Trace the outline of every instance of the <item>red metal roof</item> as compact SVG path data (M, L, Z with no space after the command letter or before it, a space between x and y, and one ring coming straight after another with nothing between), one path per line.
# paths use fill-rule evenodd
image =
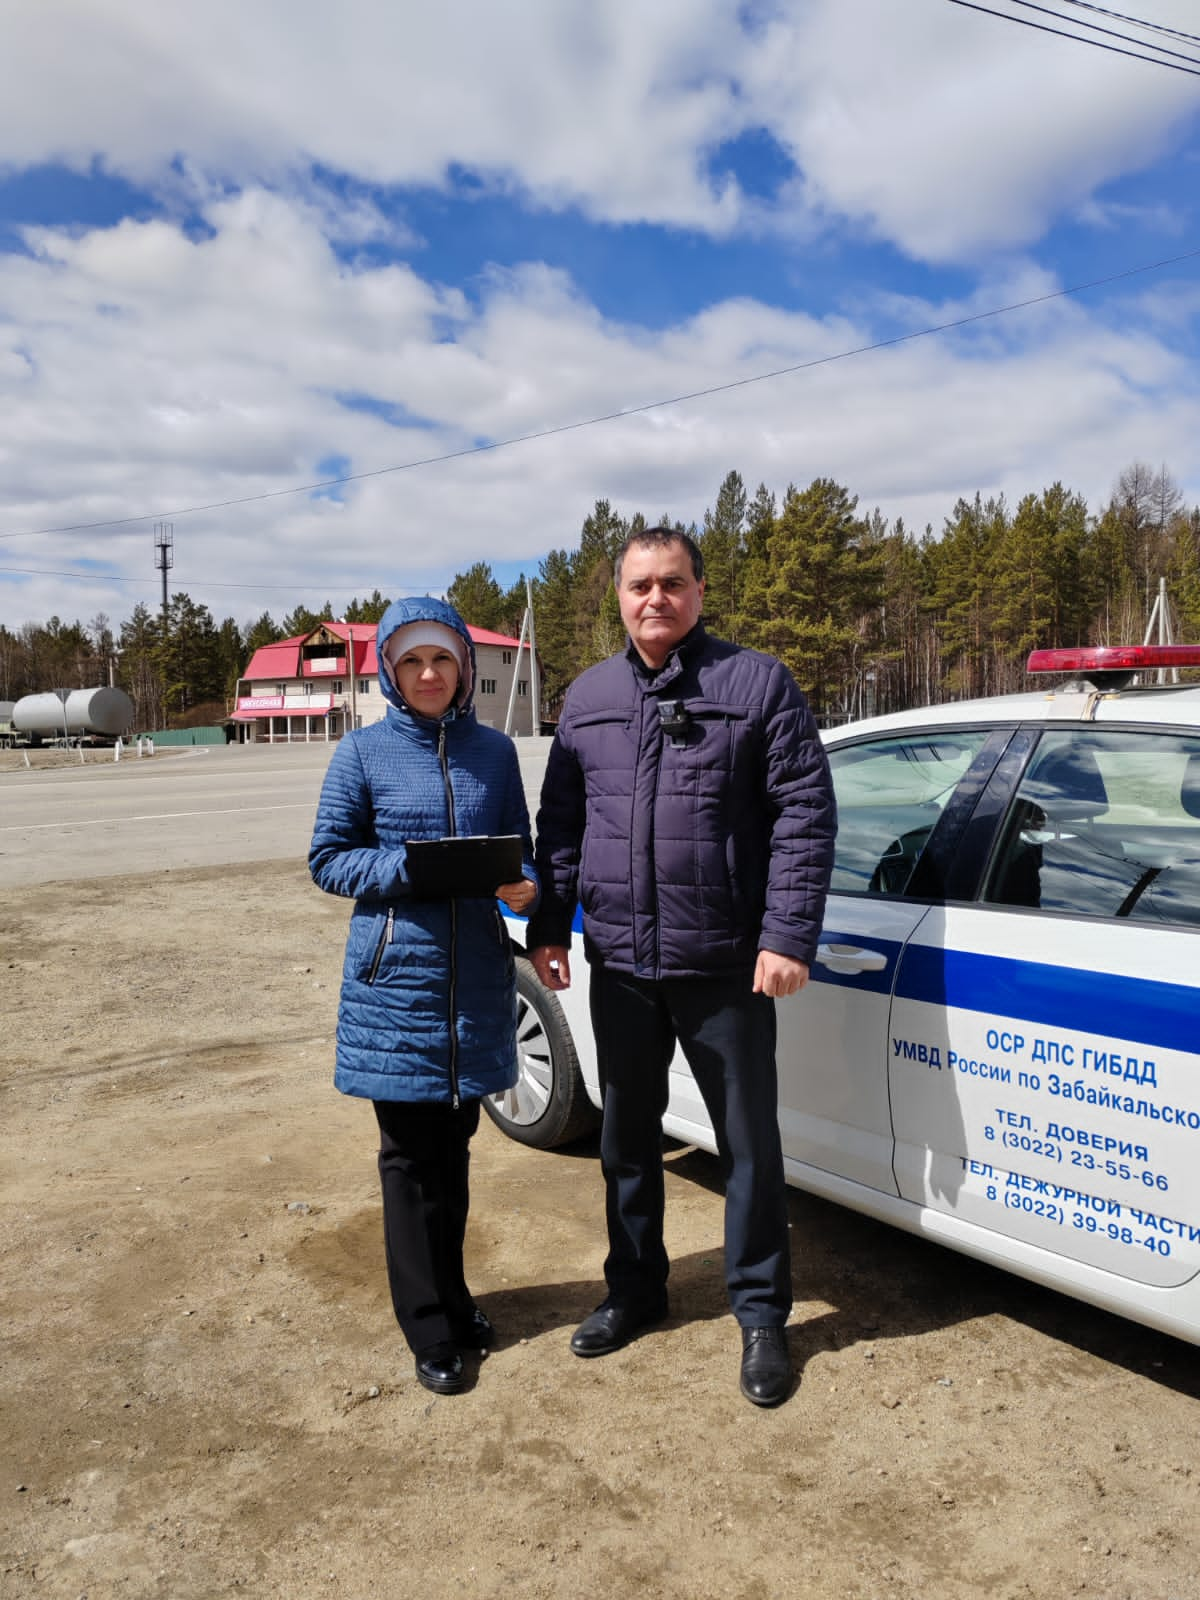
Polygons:
M301 647L317 630L258 648L242 675L242 679L260 681L293 679L301 677ZM378 669L375 647L377 623L354 623L326 620L318 626L353 645L354 657L353 669L356 677L377 675ZM520 642L514 638L469 625L467 629L476 645L510 648L520 648ZM531 648L527 640L523 648Z
M476 646L481 644L516 648L520 646L520 640L469 625L468 630ZM528 639L523 648L530 648Z
M334 708L324 708L314 709L303 707L289 706L271 709L235 710L229 720L241 722L248 722L287 717L328 717Z
M300 636L260 647L255 652L242 677L262 680L295 678L299 676L299 647L302 641Z

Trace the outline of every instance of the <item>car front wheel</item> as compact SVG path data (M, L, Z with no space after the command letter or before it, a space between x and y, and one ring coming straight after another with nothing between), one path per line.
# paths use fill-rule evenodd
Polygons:
M596 1125L597 1113L589 1100L569 1027L556 996L542 985L527 958L516 957L518 1081L513 1088L484 1099L483 1106L494 1123L512 1139L535 1148L550 1149L578 1139Z

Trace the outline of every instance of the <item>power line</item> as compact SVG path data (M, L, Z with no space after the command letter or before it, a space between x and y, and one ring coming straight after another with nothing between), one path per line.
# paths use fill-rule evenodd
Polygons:
M958 5L1000 18L1014 23L1126 56L1200 77L1200 62L1195 66L1187 66L1152 55L1147 55L1060 29L1053 28L1041 23L968 0L949 0L949 3ZM1014 3L1032 5L1032 0L1014 0ZM1063 20L1060 13L1049 12ZM1129 40L1134 44L1140 41Z
M94 572L65 571L48 569L28 569L0 566L0 574L32 576L47 576L123 585L157 586L157 580L142 579ZM257 584L197 579L189 580L178 578L177 583L185 592L189 583L196 587L275 592L279 591L309 594L313 592L313 585L280 584L271 579Z
M1117 12L1093 3L1092 0L1062 0L1062 3L1131 24L1136 27L1150 31L1162 33L1175 38L1200 44L1200 35L1194 34L1159 23Z
M1126 34L1083 19L1078 19L1078 26L1122 40L1128 43L1142 43ZM1039 3L1035 0L1011 0L1011 3L1051 16L1063 21L1071 20L1049 6ZM1196 67L1200 67L1200 59L1193 55L1171 50L1164 46L1148 45L1162 55L1174 56ZM1070 35L1085 43L1093 43L1097 42L1082 35ZM1163 61L1161 65L1170 65L1171 63ZM1011 20L1022 20L1017 17Z
M307 493L395 473L411 471L566 434L796 374L954 330L1196 259L1200 254L1200 247L1156 262L1133 267L1099 278L832 354L666 398L583 419L431 456L329 479L202 504L108 520L0 534L0 539L15 539L116 527L228 508L296 494ZM965 5L969 0L951 0Z

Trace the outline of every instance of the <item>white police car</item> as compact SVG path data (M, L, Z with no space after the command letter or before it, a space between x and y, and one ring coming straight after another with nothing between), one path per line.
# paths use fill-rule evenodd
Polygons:
M820 948L805 993L779 1005L780 1126L790 1182L1184 1339L1200 1341L1200 685L1129 683L1200 663L1200 647L1161 647L1035 652L1029 670L1074 675L1064 686L988 700L947 704L854 723L825 735L840 812L836 860ZM575 959L573 987L559 998L543 989L525 960L519 964L521 1080L514 1090L485 1104L494 1121L514 1138L545 1149L580 1135L593 1120L600 1097L587 1017L586 962ZM675 1059L666 1132L710 1150L715 1147L703 1103L681 1056Z

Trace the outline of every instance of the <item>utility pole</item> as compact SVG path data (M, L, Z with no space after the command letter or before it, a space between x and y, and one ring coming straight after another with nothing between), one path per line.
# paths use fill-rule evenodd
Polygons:
M154 530L155 566L162 573L162 638L164 665L169 636L168 571L173 565L173 523L156 523ZM170 724L164 699L163 710L164 727ZM163 683L165 689L165 675Z
M347 622L347 659L349 671L350 695L350 727L349 731L358 728L357 697L357 680L355 660L354 624Z
M536 737L541 731L539 698L540 690L537 666L532 589L530 580L526 578L527 605L523 616L504 726L504 733L511 735L514 727L514 709L526 640L528 635L530 668L531 734Z
M541 736L540 682L538 670L536 637L531 580L526 576L527 612L529 619L530 674L532 706L532 722L531 733L535 736Z
M1157 631L1157 644L1162 645L1174 644L1171 610L1165 577L1160 576L1157 595L1147 623L1143 644L1150 645L1153 634ZM1160 667L1156 674L1156 683L1161 684L1179 682L1178 668L1165 669Z

